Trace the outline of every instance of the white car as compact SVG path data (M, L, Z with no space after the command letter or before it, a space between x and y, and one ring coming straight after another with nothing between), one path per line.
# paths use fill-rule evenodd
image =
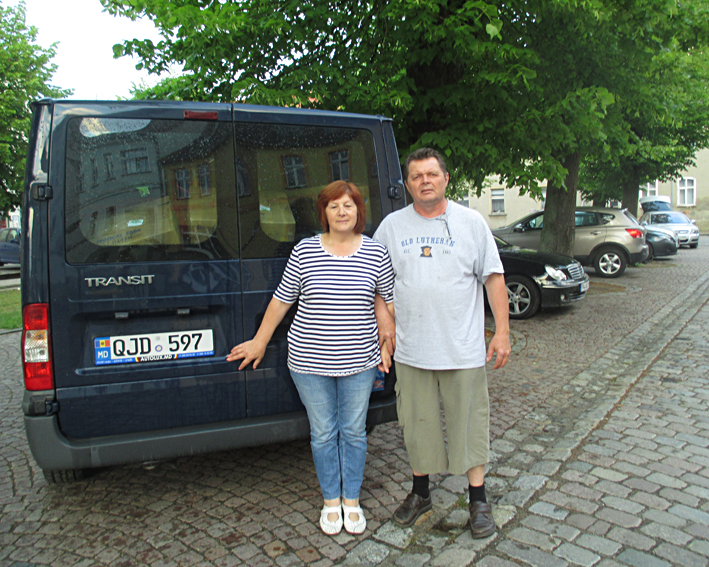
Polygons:
M685 214L677 211L652 211L643 214L640 220L641 224L648 227L653 227L666 229L670 229L677 235L680 246L687 246L691 248L697 248L699 240L699 231L694 221L689 219Z

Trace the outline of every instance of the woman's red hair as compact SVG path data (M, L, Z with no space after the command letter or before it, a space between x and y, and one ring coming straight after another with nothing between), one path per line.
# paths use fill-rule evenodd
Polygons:
M316 208L317 214L323 228L324 232L329 232L329 224L327 220L326 209L329 203L340 198L345 194L349 195L357 208L357 221L354 228L355 234L361 234L364 230L366 223L366 208L364 199L359 189L352 183L342 180L338 180L327 185L319 194L317 199Z

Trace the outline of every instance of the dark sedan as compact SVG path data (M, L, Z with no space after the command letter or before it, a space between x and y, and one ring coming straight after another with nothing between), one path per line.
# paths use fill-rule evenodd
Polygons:
M525 319L531 317L541 308L562 306L583 299L589 287L589 278L579 262L569 256L516 247L495 236L501 260L505 271L505 278L509 301L509 314L511 319Z
M679 246L679 241L677 236L673 231L660 228L647 226L646 229L646 240L649 250L649 254L646 263L656 257L663 257L677 254Z

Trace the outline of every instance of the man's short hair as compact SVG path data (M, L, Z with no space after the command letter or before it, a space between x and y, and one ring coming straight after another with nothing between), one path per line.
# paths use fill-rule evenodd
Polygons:
M431 158L436 158L444 175L448 173L445 161L442 155L433 148L424 147L413 151L406 158L404 166L404 179L408 178L409 165L413 161L422 161Z

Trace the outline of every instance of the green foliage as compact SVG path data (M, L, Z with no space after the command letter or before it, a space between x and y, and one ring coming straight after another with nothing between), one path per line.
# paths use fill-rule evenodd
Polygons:
M21 307L21 294L20 290L2 290L0 293L0 329L17 329L22 326Z
M55 45L46 50L36 44L37 29L25 24L25 3L21 2L15 7L6 8L0 5L0 43L3 47L0 51L0 216L19 205L24 176L24 170L31 117L30 102L41 97L63 97L71 92L52 87L49 83L56 68L50 61L55 54Z
M425 145L436 147L446 156L452 176L451 195L458 195L471 186L479 193L488 174L498 174L502 182L538 196L540 179L575 194L578 169L571 171L564 165L580 163L573 155L599 161L614 155L624 155L633 138L633 119L651 109L659 123L686 123L679 104L669 96L671 89L657 90L648 70L659 69L656 60L706 45L709 27L705 0L525 0L501 2L474 0L250 0L223 2L217 0L101 0L109 12L133 18L147 16L161 29L162 41L132 39L114 47L115 54L136 56L147 71L159 74L178 66L185 72L152 88L135 90L135 97L244 102L384 114L393 118L400 153ZM651 152L662 159L663 149L654 143Z
M674 178L693 164L696 151L709 145L709 92L706 87L709 82L709 52L693 49L688 51L666 50L654 57L652 63L646 70L648 88L633 100L623 101L619 109L624 115L627 126L626 136L613 141L610 152L600 155L588 156L582 170L583 181L582 193L586 199L623 199L623 187L636 192L640 185L657 180L664 181Z

